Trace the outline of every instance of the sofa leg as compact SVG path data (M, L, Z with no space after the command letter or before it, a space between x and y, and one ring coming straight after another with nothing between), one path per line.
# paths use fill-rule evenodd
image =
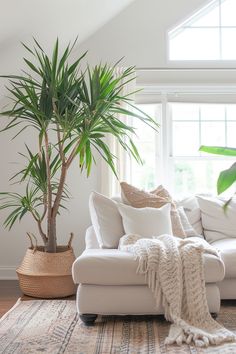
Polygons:
M86 326L90 326L94 325L95 319L96 321L97 315L95 314L80 314L79 316L80 318Z
M218 315L217 313L211 313L212 318L215 319L219 316Z

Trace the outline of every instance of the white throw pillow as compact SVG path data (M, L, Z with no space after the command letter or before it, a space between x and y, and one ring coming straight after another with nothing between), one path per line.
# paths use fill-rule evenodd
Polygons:
M234 198L228 206L227 210L225 212L223 208L226 201L227 200L219 197L203 196L197 196L197 197L201 212L202 225L204 230L204 234L206 239L209 243L222 239L236 237L236 199Z
M161 185L156 188L155 190L148 192L135 187L125 182L120 183L121 188L121 192L122 200L124 203L136 208L143 208L148 207L155 208L159 208L167 203L171 203L171 212L172 232L176 237L185 238L186 236L181 223L179 215L176 209L176 205L168 191Z
M92 224L94 228L96 235L100 248L117 248L119 243L120 238L124 235L124 231L121 216L118 210L116 202L96 192L92 192L89 199L89 207Z
M190 223L197 234L202 235L203 235L203 231L201 219L201 214L197 198L195 196L191 196L177 202L177 206L179 207L183 207L186 215Z
M137 234L146 237L158 236L164 234L172 234L172 227L170 215L171 205L169 203L160 208L153 208L149 207L143 208L136 208L126 205L122 204L118 204L118 208L120 213L122 217L125 234Z

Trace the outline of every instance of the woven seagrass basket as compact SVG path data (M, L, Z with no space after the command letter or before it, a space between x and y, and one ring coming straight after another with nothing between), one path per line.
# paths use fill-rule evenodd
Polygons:
M28 248L20 267L16 270L18 277L21 290L26 295L39 298L53 298L66 297L75 294L76 287L72 279L72 265L75 259L75 256L72 248L68 248L68 246L57 246L57 253L50 253L44 252L43 247L32 248Z

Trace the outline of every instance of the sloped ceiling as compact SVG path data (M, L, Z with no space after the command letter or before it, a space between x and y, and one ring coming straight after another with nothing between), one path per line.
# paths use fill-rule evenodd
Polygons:
M24 64L22 58L26 53L21 43L32 44L32 36L37 39L47 52L50 52L57 36L59 39L61 48L73 41L78 35L78 45L79 45L117 15L135 0L1 0L0 23L0 75L11 74L15 74L24 68ZM0 104L6 91L4 87L5 82L2 78L0 81Z
M21 41L29 41L34 35L43 45L50 47L57 36L61 39L62 44L74 39L78 35L80 44L82 42L107 22L109 21L127 6L135 0L39 0L1 0L0 25L0 65L1 63L1 58L6 55L9 48L15 46Z

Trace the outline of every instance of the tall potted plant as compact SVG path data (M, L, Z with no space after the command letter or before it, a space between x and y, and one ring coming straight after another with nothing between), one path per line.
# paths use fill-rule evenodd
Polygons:
M115 173L114 156L106 143L105 136L109 134L115 137L124 149L134 157L137 161L141 161L137 149L132 140L133 127L120 120L118 115L123 114L140 119L156 130L157 125L153 119L133 106L130 94L123 94L123 89L129 81L134 79L134 67L129 67L121 75L116 75L116 66L100 65L80 71L80 65L86 53L71 63L71 52L75 44L67 46L63 53L59 54L58 40L56 41L51 57L48 56L38 42L34 39L34 47L30 48L23 44L28 53L32 56L32 60L23 58L30 72L19 75L8 75L4 77L9 79L10 85L8 89L11 95L12 103L10 109L1 113L3 117L8 117L9 121L3 130L16 130L15 137L30 128L36 130L37 138L34 151L26 145L26 151L23 155L26 160L25 166L12 177L19 183L25 183L25 193L7 192L1 193L1 204L0 209L10 209L10 213L3 224L10 229L27 214L31 214L38 228L38 235L41 239L42 246L37 247L37 237L30 233L31 244L20 267L17 271L23 293L33 296L44 297L54 297L65 296L75 293L71 275L71 266L74 259L74 255L70 240L68 246L58 246L56 222L61 209L69 196L66 185L66 178L73 161L78 157L80 169L86 171L88 177L95 158L94 151L97 151ZM129 109L123 108L123 103L129 106Z

